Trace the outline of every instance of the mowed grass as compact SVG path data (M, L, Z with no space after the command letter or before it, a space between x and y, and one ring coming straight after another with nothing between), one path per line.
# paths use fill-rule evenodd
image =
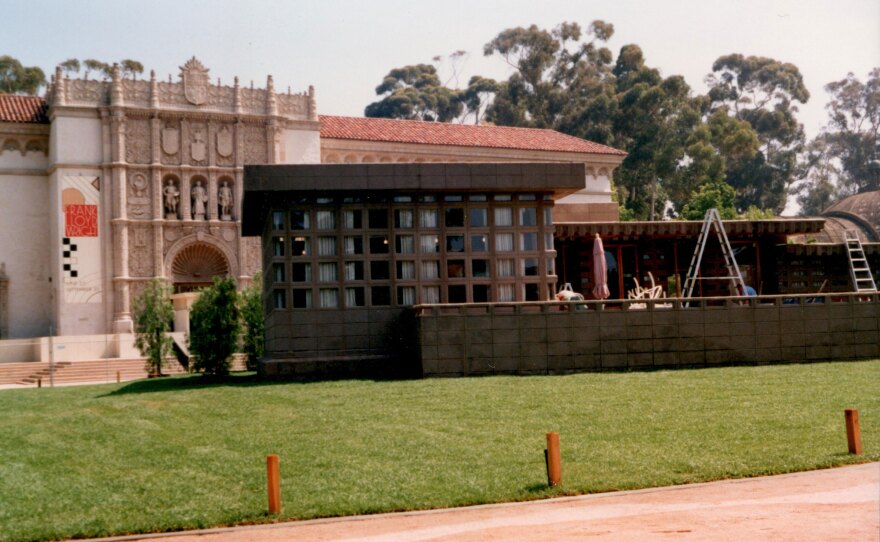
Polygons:
M797 471L880 459L880 365L880 361L557 376L297 383L261 383L250 377L236 377L225 383L205 384L200 377L149 380L130 384L0 391L0 541L36 540L171 530L267 521L454 506L656 486ZM277 452L281 459L283 513L277 518L266 514L265 456ZM547 488L543 452L547 431L560 433L564 485L560 488ZM843 409L859 408L865 454L858 457L847 454Z

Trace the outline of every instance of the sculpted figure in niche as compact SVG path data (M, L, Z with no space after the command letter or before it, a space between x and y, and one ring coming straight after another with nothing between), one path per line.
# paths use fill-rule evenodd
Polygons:
M192 200L193 218L196 220L205 220L206 205L208 198L205 188L201 185L201 181L197 180L192 189Z
M228 182L224 180L219 190L219 201L221 212L221 220L228 221L232 219L231 213L233 201L233 194L231 189L228 185Z
M178 206L180 193L173 181L169 179L163 190L164 196L164 202L166 213L166 219L176 219L178 216Z

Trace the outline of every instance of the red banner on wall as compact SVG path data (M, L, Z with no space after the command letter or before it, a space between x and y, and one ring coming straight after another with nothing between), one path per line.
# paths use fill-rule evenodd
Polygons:
M66 206L65 215L65 237L98 237L98 209L96 205L70 204Z

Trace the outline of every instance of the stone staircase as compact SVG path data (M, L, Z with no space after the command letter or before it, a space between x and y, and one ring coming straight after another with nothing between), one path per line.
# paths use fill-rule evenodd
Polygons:
M54 379L55 385L62 384L106 383L117 382L117 371L121 382L147 378L144 359L102 359L98 360L68 362L56 362ZM41 386L49 386L50 380L49 362L0 362L0 385L36 386L41 381ZM175 359L169 358L162 372L167 375L184 374L188 371ZM233 359L231 370L236 371L245 370L244 356L236 355Z

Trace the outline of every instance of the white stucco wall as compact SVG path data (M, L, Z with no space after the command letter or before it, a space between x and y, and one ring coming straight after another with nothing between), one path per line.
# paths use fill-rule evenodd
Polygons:
M289 164L320 163L321 159L321 144L318 130L283 130L280 136L279 152L278 163Z
M24 157L17 151L0 152L0 193L7 196L0 199L0 262L4 262L9 280L9 334L13 339L46 335L51 321L51 294L49 254L49 237L48 178L44 175L28 173L45 171L47 159L43 152L28 152Z
M99 164L103 162L102 125L100 120L96 115L92 117L77 117L59 116L54 119L51 126L50 147L50 162L54 164Z

